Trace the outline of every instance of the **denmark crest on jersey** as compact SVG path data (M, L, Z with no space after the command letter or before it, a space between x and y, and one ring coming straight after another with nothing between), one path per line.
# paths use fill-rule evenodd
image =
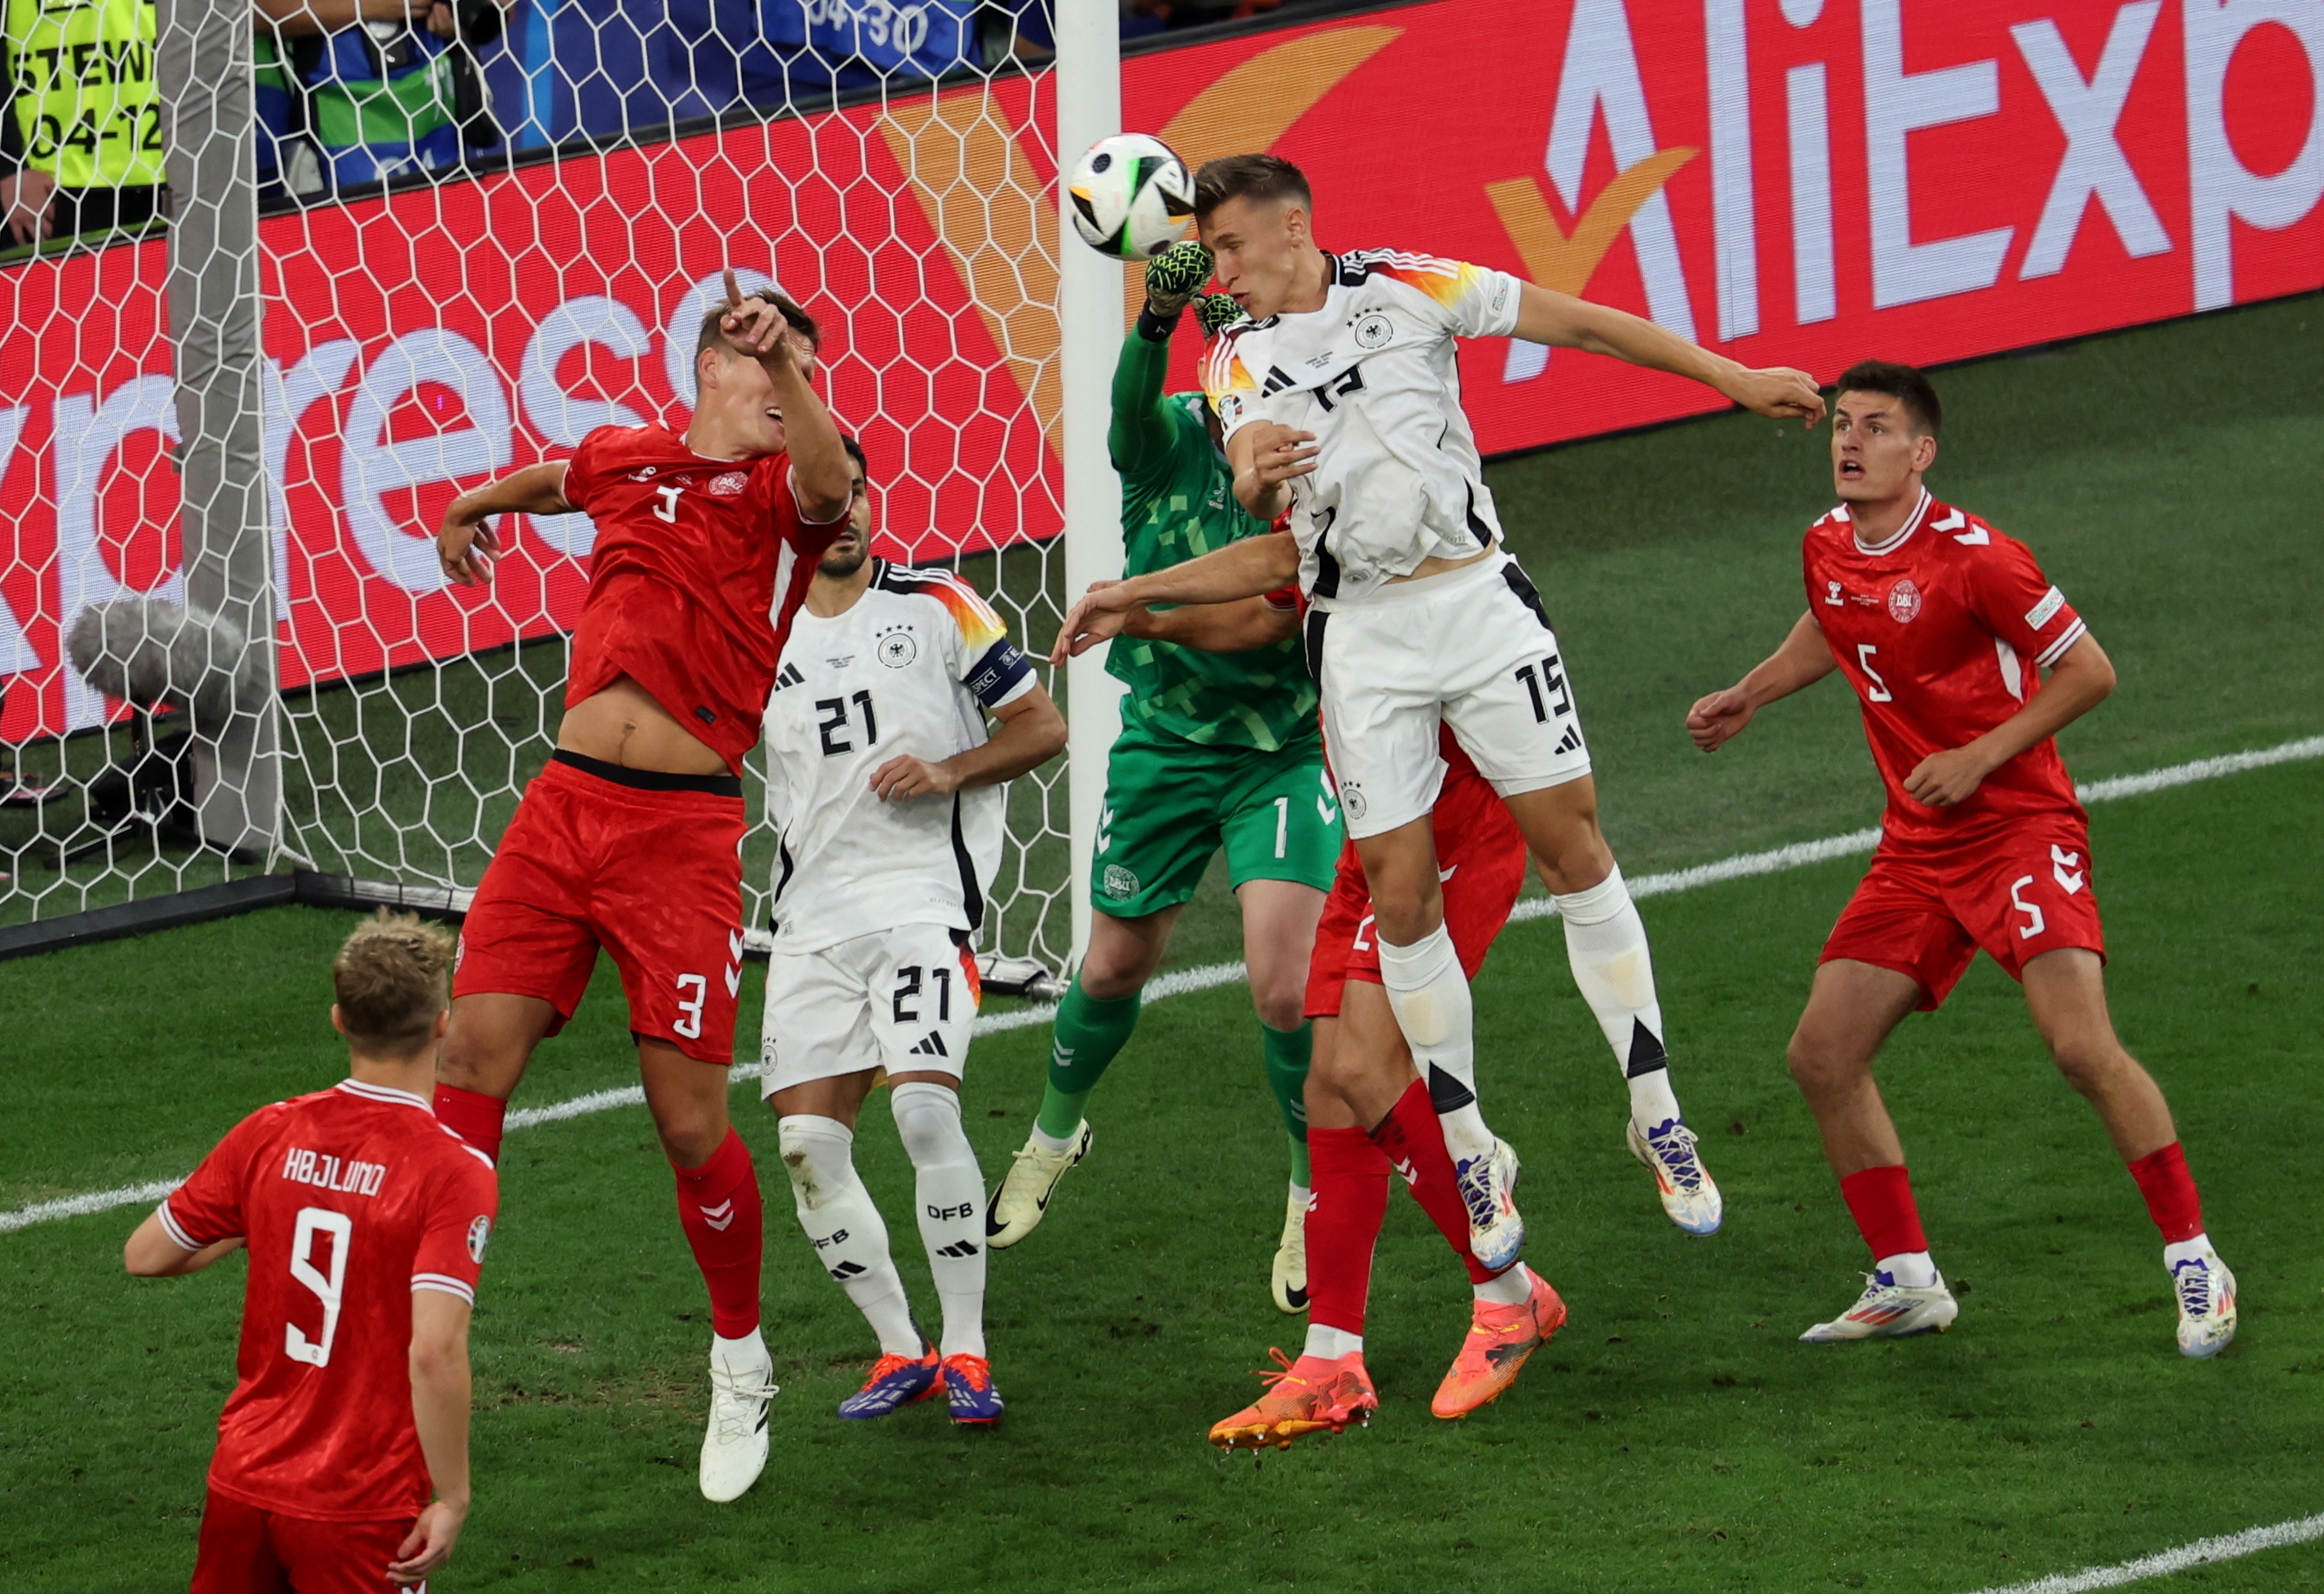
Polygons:
M1922 608L1922 594L1910 577L1898 580L1886 594L1886 608L1893 620L1900 623L1908 623L1916 618Z
M714 477L708 484L708 492L716 496L736 496L742 494L748 487L749 476L745 471L731 471Z

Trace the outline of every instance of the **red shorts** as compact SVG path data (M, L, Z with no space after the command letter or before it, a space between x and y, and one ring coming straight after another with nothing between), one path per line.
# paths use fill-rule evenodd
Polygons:
M2106 954L2092 880L2086 822L2077 815L2061 813L2015 819L2005 829L1940 846L1881 842L1867 874L1837 922L1822 951L1821 961L1848 959L1890 969L1912 978L1923 988L1922 1010L1934 1010L1945 999L1981 947L2015 980L2032 957L2065 947Z
M386 1573L416 1518L374 1522L322 1521L289 1516L254 1506L213 1489L208 1493L190 1594L387 1594L395 1589Z
M634 1034L667 1041L690 1058L723 1065L731 1064L742 956L741 856L746 818L737 779L624 770L559 752L527 788L465 920L454 979L454 997L495 992L541 998L556 1008L559 1029L579 1006L602 945L619 969Z
M1443 885L1444 919L1467 977L1473 980L1513 908L1526 877L1528 855L1522 834L1489 783L1471 770L1456 769L1447 774L1434 811L1432 826ZM1313 951L1305 1009L1309 1018L1338 1017L1346 980L1381 982L1369 888L1352 840L1343 847L1333 888L1326 900Z

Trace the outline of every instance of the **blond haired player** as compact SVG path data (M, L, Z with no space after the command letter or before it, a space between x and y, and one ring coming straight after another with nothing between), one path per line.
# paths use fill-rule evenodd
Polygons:
M221 1415L192 1584L195 1594L420 1587L450 1557L470 1505L468 1320L498 1198L491 1162L438 1123L429 1100L446 1025L453 940L446 932L383 911L357 926L333 960L333 1024L347 1039L348 1077L331 1089L265 1107L241 1121L127 1240L125 1267L140 1277L188 1275L244 1246L250 1254L235 1386Z

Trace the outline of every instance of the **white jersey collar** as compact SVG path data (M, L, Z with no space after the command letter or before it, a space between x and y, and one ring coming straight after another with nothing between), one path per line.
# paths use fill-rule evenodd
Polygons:
M1877 557L1895 552L1911 538L1925 518L1934 499L1924 486L1913 511L1903 527L1886 541L1877 545L1866 545L1858 524L1850 515L1851 537L1859 553Z
M415 1107L433 1116L433 1106L429 1100L410 1092L371 1083L350 1078L338 1083L335 1089L371 1101Z

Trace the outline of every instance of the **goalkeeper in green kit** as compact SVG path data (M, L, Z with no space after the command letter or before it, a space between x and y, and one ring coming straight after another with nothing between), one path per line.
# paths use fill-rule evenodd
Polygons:
M1296 638L1241 653L1204 653L1171 641L1172 614L1145 613L1112 644L1107 668L1127 685L1093 858L1093 926L1089 948L1057 1011L1046 1090L1035 1128L987 1211L988 1242L996 1250L1019 1242L1039 1223L1061 1178L1093 1146L1084 1103L1135 1029L1142 989L1162 961L1176 917L1222 846L1242 916L1244 948L1265 1070L1290 1140L1290 1181L1284 1227L1271 1276L1275 1304L1288 1313L1306 1308L1304 1218L1309 1198L1303 1092L1311 1041L1303 1000L1314 936L1342 842L1336 795L1323 764L1315 691ZM1122 482L1127 576L1168 567L1271 528L1242 511L1203 393L1164 394L1170 339L1184 311L1213 272L1209 252L1188 240L1148 263L1145 306L1123 344L1113 379L1108 448ZM1240 314L1223 296L1215 301L1228 321Z

